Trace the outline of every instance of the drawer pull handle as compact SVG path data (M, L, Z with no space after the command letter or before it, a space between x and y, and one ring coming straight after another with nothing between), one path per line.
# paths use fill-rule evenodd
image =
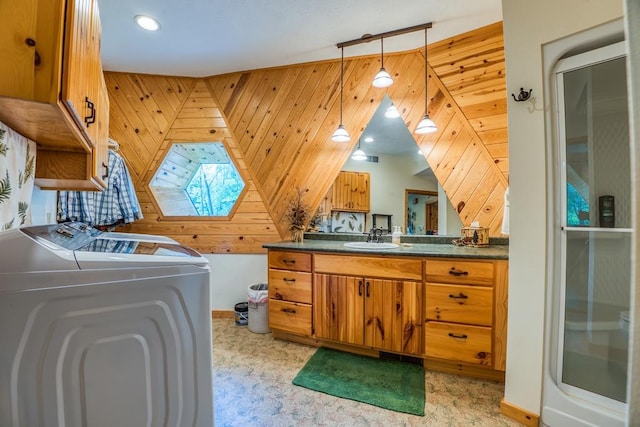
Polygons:
M452 333L449 333L448 336L455 339L466 339L469 337L465 334L462 334L460 335Z
M449 298L454 299L468 299L468 296L463 294L464 293L459 293L459 295L449 294Z
M295 279L283 278L282 280L286 283L291 284L291 283L295 283L296 280Z
M95 123L96 116L96 112L94 103L90 101L89 97L85 97L85 101L87 105L87 107L90 111L90 115L89 116L85 116L84 120L87 127L87 129L90 125Z
M298 312L294 309L288 308L282 308L281 311L286 313L295 314Z
M449 272L450 275L457 276L465 276L469 274L467 273L469 272L465 271L456 270L453 266Z
M283 263L288 265L292 265L296 263L295 259L283 259L282 261Z
M106 165L103 161L102 163L102 167L105 169L105 173L102 175L102 179L105 179L109 177L109 168L107 163Z

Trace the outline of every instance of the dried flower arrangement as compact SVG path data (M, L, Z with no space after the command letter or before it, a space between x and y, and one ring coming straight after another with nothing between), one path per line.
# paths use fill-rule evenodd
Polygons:
M291 233L291 240L295 242L300 242L303 240L304 232L307 223L311 218L311 211L308 205L304 204L302 199L305 191L298 189L295 197L289 201L289 205L284 217L285 221L289 224L289 230Z

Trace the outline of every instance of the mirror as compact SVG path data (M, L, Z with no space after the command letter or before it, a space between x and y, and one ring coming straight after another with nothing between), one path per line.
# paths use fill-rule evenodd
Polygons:
M406 234L429 235L438 235L438 193L433 191L413 190L405 189L405 212L407 213L405 217L405 226Z
M427 234L428 230L442 234L459 235L462 225L454 209L448 201L424 157L419 151L416 141L401 117L390 118L385 116L385 112L393 105L392 100L386 95L360 137L360 148L365 152L366 160L354 160L350 158L343 167L342 171L366 172L370 174L370 208L365 217L365 229L370 229L373 224L372 214L387 216L391 214L391 226L400 226L404 234ZM409 229L408 207L412 206L408 200L409 194L415 194L423 212L428 201L430 211L437 225L428 224L423 220ZM376 226L387 228L387 219L377 221ZM416 210L416 221L419 214ZM357 143L354 151L358 149Z

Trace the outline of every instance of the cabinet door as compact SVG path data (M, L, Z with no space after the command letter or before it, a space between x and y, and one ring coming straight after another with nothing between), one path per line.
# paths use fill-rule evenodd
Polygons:
M314 302L313 306L314 316L314 328L316 337L358 345L363 345L364 341L363 309L364 279L338 275L316 274L314 278Z
M353 209L355 210L368 212L370 209L370 196L369 173L357 173L353 175L355 181L352 193L353 201Z
M89 138L86 123L95 118L95 105L98 101L96 97L98 91L94 90L92 94L88 89L95 85L95 69L92 64L95 51L93 44L92 31L94 26L93 19L93 12L95 0L68 0L65 31L64 72L62 84L62 101L74 120Z
M350 208L349 204L351 199L350 195L351 189L350 175L345 172L340 172L334 183L332 187L332 209L337 210L349 210Z
M365 345L380 349L409 354L422 354L422 284L418 282L395 280L365 279Z

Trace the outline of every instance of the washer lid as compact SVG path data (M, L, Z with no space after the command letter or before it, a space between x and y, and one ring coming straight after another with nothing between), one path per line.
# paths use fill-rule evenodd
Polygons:
M156 266L160 264L208 264L208 260L191 248L175 243L164 241L133 240L129 238L125 240L106 238L100 236L86 245L79 248L74 251L75 256L80 268L95 268L97 263L112 263ZM116 264L111 267L117 268Z

